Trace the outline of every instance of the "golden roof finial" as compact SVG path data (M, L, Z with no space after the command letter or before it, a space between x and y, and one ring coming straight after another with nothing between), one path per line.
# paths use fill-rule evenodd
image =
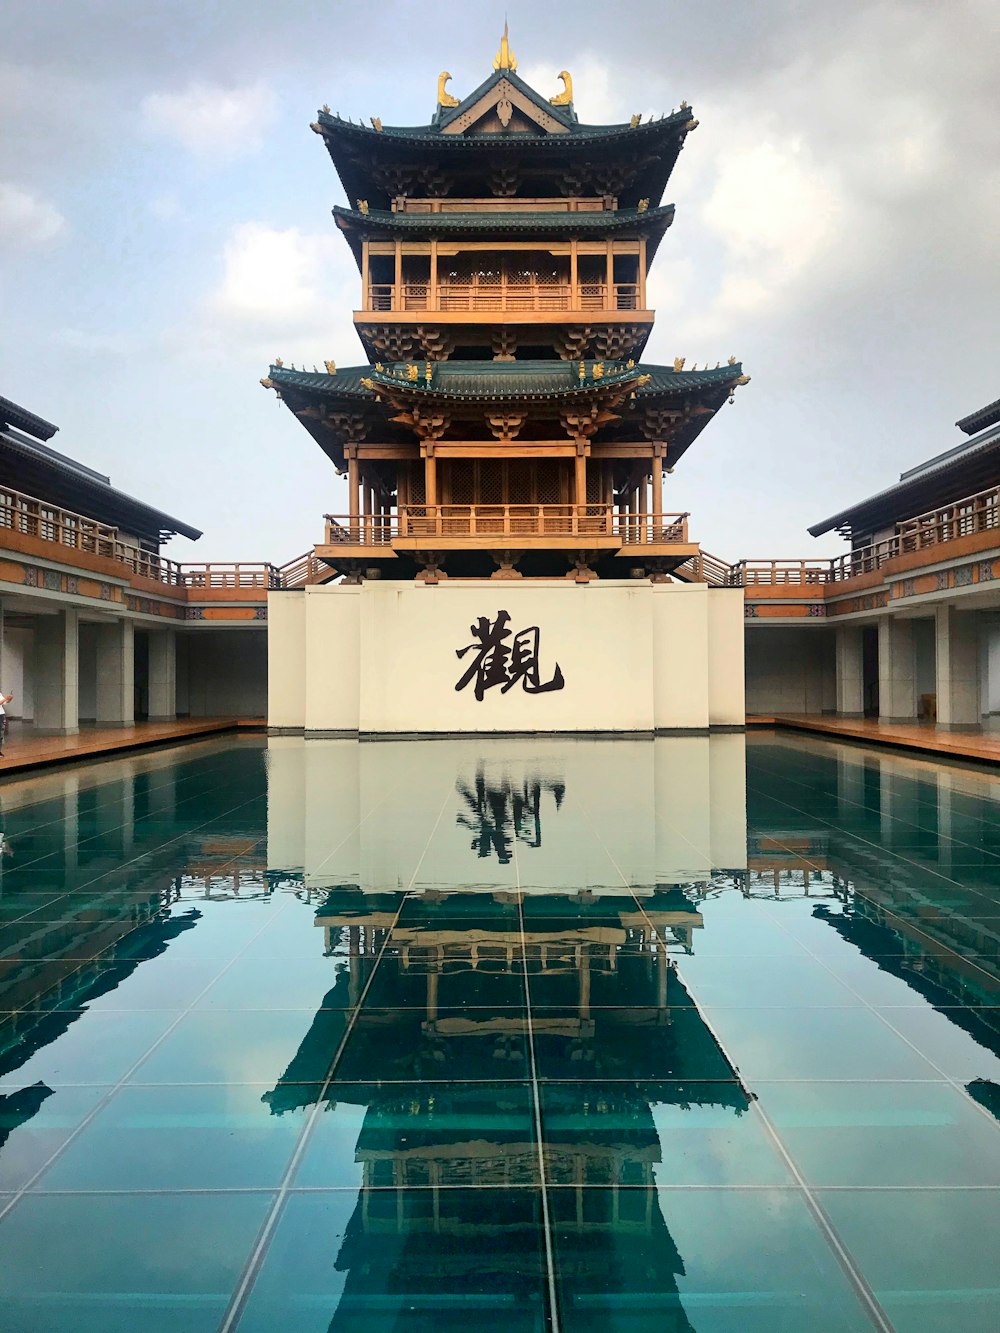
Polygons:
M446 85L452 78L451 74L447 71L442 71L438 77L437 101L439 106L447 108L455 107L459 105L459 99L446 91Z
M371 123L376 132L381 133L383 129L383 125L380 117L370 117Z
M636 113L631 116L630 121L630 128L637 128L641 121L641 113Z
M674 371L679 373L684 370L685 362L685 357L675 357L673 364Z
M515 71L517 67L517 60L511 51L509 44L508 26L506 18L500 47L493 61L494 70L502 70Z
M357 211L364 215L367 215L369 211L369 205L367 200L359 200L357 202Z
M336 362L332 360L325 360L324 363L327 373L332 376L337 374Z
M563 91L550 98L550 104L556 106L567 106L572 104L573 100L573 91L572 78L568 71L560 71L559 77L564 86Z

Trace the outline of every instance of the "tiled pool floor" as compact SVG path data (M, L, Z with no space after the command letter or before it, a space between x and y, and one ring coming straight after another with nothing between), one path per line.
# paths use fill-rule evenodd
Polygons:
M609 1333L835 1333L876 1328L904 1333L994 1333L1000 1326L1000 1007L1000 776L803 739L727 736L645 741L460 741L380 743L241 737L0 785L0 1329L18 1333L273 1333L547 1329Z

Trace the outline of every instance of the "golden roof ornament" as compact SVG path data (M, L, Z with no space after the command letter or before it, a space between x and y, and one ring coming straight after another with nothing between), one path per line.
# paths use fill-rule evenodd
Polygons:
M737 358L735 355L731 355L728 359L727 364L731 366L737 364Z
M370 117L371 123L376 132L381 133L383 130L383 125L380 117Z
M447 108L457 107L460 104L459 99L446 91L446 85L452 77L449 71L443 71L438 75L437 102L439 106Z
M357 202L357 210L363 215L367 215L369 212L369 206L368 201L359 199Z
M573 91L572 78L568 71L564 70L558 75L564 86L563 91L550 98L550 104L554 106L567 106L572 105L573 99Z
M493 68L498 71L502 70L513 71L517 70L517 60L511 50L509 44L508 25L506 19L500 47L493 61Z
M645 213L649 208L650 202L649 198L643 198L638 201L637 210L640 213Z
M741 374L735 381L736 384L741 386L750 383L751 377L745 374Z
M689 103L685 100L680 101L680 110L685 110L689 109Z
M585 363L581 360L579 370L579 378L581 382L585 379L586 375Z
M636 128L640 125L641 119L641 113L636 113L631 116L630 121L630 128Z
M282 358L276 357L272 364L280 368L284 366L284 362Z
M638 387L642 387L651 382L652 376L647 373L646 374L640 375L635 382Z
M426 363L425 372L425 381L430 384L432 377L432 364L429 359Z
M275 388L274 382L268 377L260 378L260 383L264 388L269 390Z
M416 381L419 374L418 366L414 363L410 363L406 368L407 379L410 381Z
M593 378L597 380L604 378L605 368L603 362L598 362L594 364L592 372Z
M324 103L321 109L324 114L330 114L330 108L328 104Z
M367 377L363 377L360 381L362 387L368 390L374 390L375 384L371 378Z
M673 370L678 373L684 370L685 362L685 357L676 357L673 362Z
M337 371L336 362L332 360L325 360L324 363L327 373L332 376L336 375Z

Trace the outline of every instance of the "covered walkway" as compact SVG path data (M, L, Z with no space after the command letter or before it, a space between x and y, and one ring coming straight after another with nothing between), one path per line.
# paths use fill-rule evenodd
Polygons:
M7 774L65 762L98 758L122 752L244 729L265 729L265 718L214 717L210 718L190 718L157 722L142 722L122 727L87 726L73 735L38 735L31 726L12 721L0 767L0 779Z
M838 717L834 715L784 713L771 716L747 715L748 728L773 728L807 731L842 740L852 740L939 755L948 758L1000 765L1000 733L958 732L936 726L932 723L890 723L872 719Z

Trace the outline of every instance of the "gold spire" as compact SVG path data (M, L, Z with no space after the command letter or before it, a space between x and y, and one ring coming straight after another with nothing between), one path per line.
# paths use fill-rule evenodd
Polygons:
M506 18L500 47L493 61L494 70L504 70L513 71L517 69L517 60L511 51L509 45L508 26Z

